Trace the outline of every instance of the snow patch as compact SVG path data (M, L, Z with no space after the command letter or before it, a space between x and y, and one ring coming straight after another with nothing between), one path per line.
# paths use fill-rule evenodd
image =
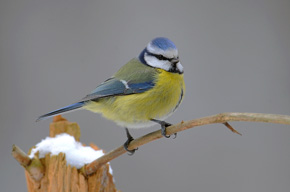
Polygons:
M32 149L30 156L28 157L33 158L36 152L39 151L39 158L43 158L46 154L50 153L52 155L58 155L60 152L65 153L66 160L68 165L69 164L77 168L78 169L82 167L86 164L90 163L96 159L104 155L103 151L101 150L97 150L97 151L88 146L84 146L79 142L76 141L74 137L68 134L64 133L60 134L55 137L48 137L42 140L40 143L36 144L36 148ZM112 170L110 166L110 172L112 175Z

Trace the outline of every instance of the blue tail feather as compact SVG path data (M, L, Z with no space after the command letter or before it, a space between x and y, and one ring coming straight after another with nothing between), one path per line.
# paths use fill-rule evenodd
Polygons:
M50 117L60 114L61 114L74 110L81 108L83 105L84 107L84 102L77 102L79 103L75 103L71 105L58 109L43 115L39 117L36 121L38 121L49 118Z

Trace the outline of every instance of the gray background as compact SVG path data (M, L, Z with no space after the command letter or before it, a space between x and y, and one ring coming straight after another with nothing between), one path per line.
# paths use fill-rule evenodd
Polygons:
M83 97L141 51L152 38L163 35L173 40L179 49L181 61L185 69L185 78L187 89L184 101L177 112L167 120L174 123L224 112L256 112L286 114L290 115L290 0L244 0L148 1L137 2L133 1L110 1L102 2L94 0L87 1L67 0L2 0L0 6L0 89L1 93L0 146L0 181L1 191L26 191L26 186L23 169L10 155L12 144L16 144L26 151L48 135L50 119L36 124L35 120L39 115L69 104ZM263 192L282 191L290 191L290 126L259 123L242 123L231 123L243 136L234 134L220 124L195 128L179 133L177 139L161 139L141 147L134 156L123 155L111 162L117 188L123 191L195 191L203 192L214 191L259 191ZM64 116L69 120L78 122L82 130L81 141L86 144L93 142L108 151L122 144L125 140L125 133L123 129L98 115L85 111L78 111ZM132 134L136 137L160 128L155 126L149 129L133 130Z

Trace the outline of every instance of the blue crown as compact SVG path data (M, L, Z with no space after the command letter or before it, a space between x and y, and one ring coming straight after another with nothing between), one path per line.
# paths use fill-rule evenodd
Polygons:
M152 45L157 47L163 50L172 49L176 49L176 47L174 43L170 40L167 38L163 37L159 37L152 40Z

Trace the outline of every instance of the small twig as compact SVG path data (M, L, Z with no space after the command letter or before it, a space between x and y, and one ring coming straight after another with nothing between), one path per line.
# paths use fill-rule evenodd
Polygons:
M284 115L269 114L253 113L221 113L216 115L205 117L184 122L174 125L167 127L166 131L169 135L188 129L199 126L218 123L222 123L228 128L235 133L241 134L235 130L232 126L230 126L228 122L233 121L259 122L282 124L286 124L290 125L290 116ZM95 173L97 169L101 166L114 159L127 152L122 145L116 149L109 152L103 156L88 164L84 167L84 171L85 175L89 175ZM152 132L132 141L128 147L129 151L130 150L134 149L147 143L163 137L160 130Z
M12 156L19 162L21 166L23 166L30 175L35 181L38 181L43 177L44 173L44 168L39 159L36 157L32 159L30 159L28 155L19 148L18 146L14 145L13 144L12 151Z
M21 166L26 167L31 163L31 160L25 152L21 150L18 146L14 145L12 147L12 156L18 161Z
M243 135L236 130L227 122L223 123L223 124L234 133L238 134L242 136Z

